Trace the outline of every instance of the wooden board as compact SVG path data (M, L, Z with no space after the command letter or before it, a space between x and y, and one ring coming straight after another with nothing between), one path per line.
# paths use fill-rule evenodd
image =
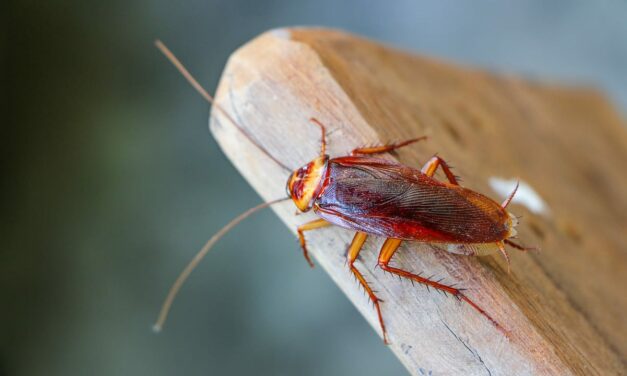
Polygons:
M454 165L463 185L497 199L502 199L493 189L494 178L519 179L527 185L525 197L534 191L546 204L544 213L533 213L527 205L513 203L510 211L523 216L518 229L522 242L543 248L540 254L512 252L512 273L508 276L504 262L493 256L476 258L449 254L419 243L405 243L395 258L396 264L411 271L437 275L469 289L467 294L481 305L510 332L507 336L467 305L373 269L382 240L370 237L357 265L385 302L382 307L394 352L412 374L518 375L623 374L627 333L624 317L627 306L624 289L627 285L625 235L627 227L627 135L621 120L604 98L594 91L544 85L512 77L501 76L412 55L341 32L319 29L279 29L263 34L234 53L228 62L215 97L263 146L293 169L316 157L319 146L319 130L307 121L313 115L327 125L330 156L346 155L353 147L429 135L429 141L408 147L389 157L419 168L435 152ZM261 196L268 200L284 196L287 173L263 154L214 110L210 128L226 154ZM379 333L376 313L345 265L344 253L353 234L338 227L308 232L307 238L318 265L324 268ZM312 214L294 216L295 206L288 202L275 210L291 229L316 217Z

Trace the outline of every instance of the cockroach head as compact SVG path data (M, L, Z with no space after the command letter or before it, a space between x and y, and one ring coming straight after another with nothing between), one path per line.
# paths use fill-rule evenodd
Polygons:
M324 178L326 174L327 166L329 158L326 154L317 158L293 172L288 179L286 187L287 193L292 199L299 210L303 212L309 211L312 207L315 200L322 190Z

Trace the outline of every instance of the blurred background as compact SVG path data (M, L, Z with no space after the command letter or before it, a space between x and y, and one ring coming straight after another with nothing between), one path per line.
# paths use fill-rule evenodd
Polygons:
M246 375L403 375L406 371L320 268L309 270L292 235L269 210L250 219L219 243L182 290L164 332L156 336L150 329L169 285L201 245L229 219L261 201L222 154L207 130L208 107L152 45L155 38L162 38L212 92L228 56L236 48L267 29L291 25L319 25L345 29L419 53L486 68L560 82L593 85L607 92L624 115L627 110L627 3L623 1L535 1L513 2L393 1L196 0L183 2L151 1L16 1L2 4L3 37L1 41L3 107L9 117L2 130L2 215L0 261L0 375Z

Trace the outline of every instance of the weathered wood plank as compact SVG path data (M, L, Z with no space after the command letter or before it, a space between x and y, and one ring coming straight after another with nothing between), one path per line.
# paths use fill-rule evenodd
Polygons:
M525 205L514 204L511 211L523 216L519 230L522 241L542 247L541 254L512 253L512 275L508 275L504 264L494 257L472 258L448 254L419 243L405 244L394 261L406 269L433 274L468 288L468 295L487 309L510 333L506 337L469 306L373 269L382 239L369 238L358 267L380 292L393 350L411 373L516 375L615 374L625 373L622 362L627 351L624 315L627 304L623 288L627 285L625 235L627 224L627 176L623 171L627 161L627 135L619 117L599 94L586 90L558 88L469 69L411 55L344 33L317 29L281 29L266 33L239 49L229 60L215 97L262 144L289 166L295 168L316 156L319 145L318 129L307 122L312 115L327 124L330 155L344 155L356 146L429 135L431 140L399 151L396 157L405 164L419 166L436 152L452 163L466 186L498 199L489 182L495 178L520 178L547 203L545 214L533 213ZM265 156L215 111L210 126L221 147L249 182L267 200L284 195L287 173ZM379 333L375 312L345 266L344 252L353 234L337 227L307 233L310 246L317 260ZM294 205L286 204L275 210L290 229L313 218L313 214L294 216Z

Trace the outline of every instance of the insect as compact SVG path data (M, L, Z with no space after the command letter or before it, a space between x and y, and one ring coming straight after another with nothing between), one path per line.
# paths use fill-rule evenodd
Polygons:
M211 238L183 271L172 287L165 301L155 328L159 330L164 323L173 300L184 281L202 258L219 239L244 219L257 211L277 203L291 200L300 212L312 211L320 217L297 228L298 237L305 259L313 267L305 239L305 232L331 225L335 225L355 231L354 238L348 247L347 262L349 268L374 304L385 344L389 343L379 298L357 268L355 262L368 236L377 236L386 238L380 251L377 264L382 270L447 293L467 303L499 329L504 330L492 317L460 289L390 265L391 260L403 241L416 241L430 243L453 253L478 256L499 252L504 256L509 268L509 259L505 245L524 251L532 249L514 243L511 239L516 236L517 218L506 210L518 187L500 204L481 194L461 186L447 163L438 156L433 156L420 170L385 159L377 158L377 154L389 152L425 139L421 137L398 143L354 149L350 155L333 158L326 154L325 126L315 118L310 119L321 131L320 152L316 158L293 172L254 140L197 82L167 48L158 40L157 46L201 95L219 111L266 155L290 172L286 186L288 197L259 205L249 210L233 220ZM444 182L434 179L438 167L442 169L448 181Z

